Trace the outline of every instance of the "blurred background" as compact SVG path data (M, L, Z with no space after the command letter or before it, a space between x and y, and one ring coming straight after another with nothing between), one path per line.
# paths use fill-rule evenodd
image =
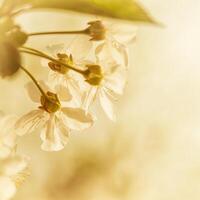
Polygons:
M72 134L68 144L63 151L55 153L47 153L40 150L40 139L38 133L31 134L22 138L19 143L19 151L31 157L30 166L31 175L19 190L14 200L131 200L135 199L140 200L200 200L200 194L200 97L200 41L199 37L200 33L199 19L200 1L196 0L167 0L163 1L147 0L140 0L156 19L162 22L166 27L159 27L147 25L131 24L139 26L136 42L130 46L130 69L127 85L124 96L116 103L116 110L118 118L117 123L109 122L102 111L98 111L99 119L94 127L81 133ZM74 29L84 27L88 20L94 19L96 17L72 12L60 12L52 11L35 11L22 15L16 19L22 24L24 30L31 31ZM23 85L30 80L21 72L11 80L0 80L0 88L1 94L0 109L8 113L22 114L37 106L29 100ZM53 41L58 42L67 42L73 37L69 36L52 36L48 37L35 37L28 41L29 45L42 49ZM24 62L37 78L44 79L47 75L47 70L41 66L37 58L26 56Z

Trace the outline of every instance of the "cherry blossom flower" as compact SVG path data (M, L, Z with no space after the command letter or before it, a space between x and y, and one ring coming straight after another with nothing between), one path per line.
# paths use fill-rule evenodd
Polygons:
M3 159L9 156L12 152L16 145L16 135L14 129L14 125L16 118L15 116L11 115L5 116L7 115L1 114L0 117L0 159Z
M101 58L109 57L115 59L118 63L125 64L125 66L128 66L128 52L127 45L135 40L137 28L135 26L118 24L112 24L104 22L100 20L95 20L97 21L92 21L87 24L89 25L86 31L89 36L90 36L92 41L99 41L99 43L96 48L95 52L96 56L100 57Z
M122 95L125 86L126 80L126 69L122 67L115 62L111 60L102 60L104 61L97 60L97 63L92 65L91 64L86 66L88 69L88 73L89 74L85 75L86 80L85 80L89 85L89 86L83 97L82 106L87 112L89 108L97 98L99 98L101 106L109 118L110 119L114 121L116 119L113 107L113 105L112 101L115 100L118 95Z
M4 159L0 159L0 199L3 200L8 200L12 198L15 194L18 186L19 186L23 183L25 179L28 175L27 169L28 163L28 159L25 157L24 157L17 155L10 155L10 156Z
M40 103L40 106L36 109L23 116L17 121L15 126L19 135L21 136L36 130L40 130L40 135L42 142L41 148L45 151L58 151L64 148L68 140L69 134L71 130L79 131L83 130L92 126L94 120L92 116L84 111L84 110L80 108L64 107L61 106L60 100L62 100L62 94L60 95L50 91L48 87L46 86L48 92L40 97L40 95L32 83L27 86L30 98L35 102Z
M82 79L81 75L73 71L68 69L64 66L57 64L53 62L47 62L49 63L43 62L43 65L47 66L48 65L51 70L49 74L48 80L50 87L55 89L59 92L63 94L63 100L68 101L68 105L77 107L81 105L82 90L82 85L80 80L82 80ZM92 46L91 42L81 37L76 37L69 45L59 44L53 44L48 46L47 48L49 53L55 58L61 62L71 65L79 69L81 69L82 68L86 58Z

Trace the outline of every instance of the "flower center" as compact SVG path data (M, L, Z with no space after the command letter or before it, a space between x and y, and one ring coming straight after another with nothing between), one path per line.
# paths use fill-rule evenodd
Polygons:
M100 41L105 39L106 35L106 29L102 22L99 20L95 21L92 21L88 23L89 27L86 30L87 33L91 36L91 40L96 41Z
M42 106L40 108L50 113L54 113L58 111L60 109L61 105L59 100L57 94L53 93L48 91L46 94L46 96L41 96L41 104Z
M53 62L49 62L48 64L49 66L52 70L61 74L66 74L69 70L66 66ZM58 53L57 55L58 61L63 63L64 64L73 65L73 58L71 54L69 56L66 54L62 53Z
M87 69L87 70L84 76L86 80L86 83L87 81L90 85L97 86L101 84L99 83L101 83L103 79L103 75L102 71L101 66L97 65L86 65Z

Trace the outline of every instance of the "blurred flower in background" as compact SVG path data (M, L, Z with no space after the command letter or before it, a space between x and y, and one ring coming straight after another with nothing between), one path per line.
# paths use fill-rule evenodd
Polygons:
M15 117L11 116L5 116L1 113L0 122L0 131L1 129L0 138L0 199L3 200L8 200L14 196L16 192L18 186L20 186L25 180L26 176L28 176L27 168L28 164L28 159L23 156L17 155L15 151L16 151L16 143L17 135L16 135L14 127Z
M132 176L134 172L129 170L129 164L131 144L121 133L114 132L100 142L95 142L96 144L81 142L68 154L54 166L50 172L51 176L48 178L46 183L44 187L47 197L47 199L52 200L54 199L63 200L67 198L76 200L81 199L81 200L92 199L123 199L127 197L130 191L131 187L133 181Z

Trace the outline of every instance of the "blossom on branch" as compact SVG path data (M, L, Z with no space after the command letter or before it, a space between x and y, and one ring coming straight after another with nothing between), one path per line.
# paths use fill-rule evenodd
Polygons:
M88 68L88 74L85 76L86 80L85 80L88 84L87 90L86 90L82 100L82 104L83 108L88 112L89 108L97 98L99 98L101 106L107 115L111 120L115 121L115 115L112 101L115 100L118 95L122 95L126 82L126 69L122 67L115 62L111 60L97 60L96 64L90 64L85 66Z
M15 126L19 135L24 135L32 132L36 130L40 130L40 135L42 142L41 148L45 151L58 151L64 148L68 140L69 135L71 130L78 131L83 130L92 126L94 120L93 116L88 113L86 113L83 109L79 108L66 107L62 107L60 100L62 101L62 94L57 94L49 90L52 90L46 86L48 92L44 95L40 96L34 85L30 84L28 86L28 91L32 100L37 103L40 103L40 106L36 109L23 116L16 122Z
M48 82L50 86L58 91L63 96L62 100L68 101L68 105L70 100L70 106L77 107L81 105L82 89L82 79L83 79L81 75L67 68L63 65L60 65L52 61L47 63L47 62L42 61L42 65L46 67L47 66L49 66L50 70L48 78ZM71 65L81 70L86 62L85 59L89 53L90 50L92 45L90 41L89 41L84 38L80 37L78 38L74 38L72 42L71 41L69 45L59 44L52 44L47 47L49 53L56 59L62 63Z
M96 47L95 54L97 56L101 58L109 57L126 66L128 66L128 50L127 45L134 41L136 37L137 28L132 26L128 26L113 24L107 23L100 20L95 20L97 21L92 21L88 23L88 28L86 29L87 33L91 38L90 40L99 42Z

